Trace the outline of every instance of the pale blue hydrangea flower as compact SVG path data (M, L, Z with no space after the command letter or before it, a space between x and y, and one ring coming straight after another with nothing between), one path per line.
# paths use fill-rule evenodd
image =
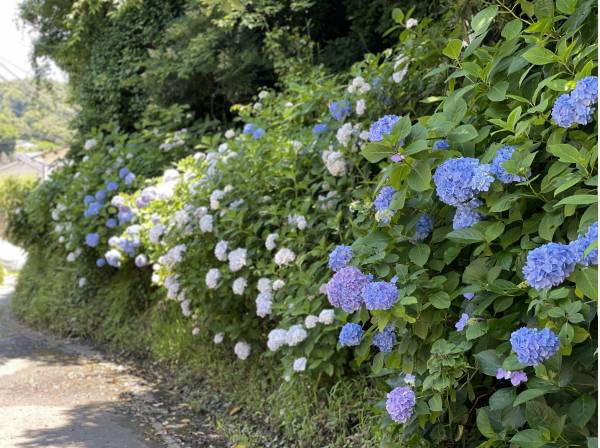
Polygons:
M93 202L95 201L95 197L91 195L86 195L84 198L84 205L88 206Z
M265 132L266 131L262 128L256 128L252 133L253 138L256 140L260 139L264 134Z
M243 133L244 135L248 135L253 133L255 129L255 127L254 125L250 123L246 123L243 128L242 134Z
M121 179L124 179L129 173L130 175L130 170L126 167L121 167L118 173L118 174Z
M598 84L597 77L593 76L589 76L577 82L575 89L569 94L564 94L559 96L554 105L552 111L552 117L558 126L568 128L574 124L586 125L593 119L594 107L598 100Z
M474 297L475 299L475 293L467 292L468 293L464 293L463 296L466 300L471 301Z
M533 328L522 327L512 333L510 339L512 350L517 356L519 362L529 366L534 366L541 363L555 354L560 349L560 341L554 332L547 328L540 330Z
M106 260L104 258L100 258L96 260L96 263L97 267L102 267L106 265Z
M342 268L346 267L352 258L352 247L344 245L339 245L329 254L329 261L328 265L333 271L337 271Z
M564 128L568 128L574 123L575 119L575 111L569 94L563 94L558 97L552 109L552 117L556 124L560 127Z
M379 349L380 352L389 353L393 350L393 347L396 342L396 333L393 325L387 324L383 331L379 331L374 335L372 340L372 344Z
M96 247L99 243L100 239L100 235L99 234L94 232L95 233L88 233L85 238L86 244L90 247Z
M589 107L595 105L598 101L598 78L595 76L587 76L577 82L575 89L571 93L571 99L575 102L580 103L584 105Z
M525 178L520 176L508 173L502 165L505 161L506 162L511 159L513 154L516 148L512 146L504 146L498 150L494 159L491 164L491 171L498 180L504 184L515 182L521 182L525 180Z
M346 323L342 328L339 335L339 343L343 346L356 346L360 344L364 335L364 331L360 325L353 323Z
M362 306L363 300L361 295L364 286L368 283L368 279L358 268L352 267L344 267L335 273L326 286L328 299L332 306L340 308L349 313L356 311Z
M529 285L538 290L549 288L560 284L574 271L577 260L576 252L567 245L556 243L548 243L529 252L527 256L527 261L523 269L524 276Z
M111 229L116 227L117 225L117 221L113 218L109 218L106 222L106 224L105 224L107 228L111 228Z
M598 241L598 223L597 221L588 228L585 234L581 235L574 241L569 244L569 246L575 255L577 262L583 266L598 265L598 246L591 250L587 255L584 255L586 250L593 242Z
M398 121L400 117L396 115L385 115L371 125L369 132L369 141L374 142L382 141L385 135L390 134L394 126Z
M397 387L387 394L386 409L392 420L398 423L406 423L413 413L414 408L416 404L416 396L412 389L408 387Z
M111 181L106 184L106 189L109 191L115 191L119 188L119 184L117 182Z
M329 111L331 115L335 120L340 121L344 120L352 112L352 108L348 100L342 100L340 101L332 102L329 106Z
M491 173L491 167L487 164L480 164L479 159L464 157L448 160L440 165L436 170L433 176L437 194L441 201L447 204L457 206L472 199L481 192L488 190L494 179Z
M418 242L425 240L429 236L433 229L433 220L430 215L426 214L421 214L418 218L416 222L415 229L415 234L413 240Z
M436 141L435 141L433 146L433 150L442 150L449 149L450 146L449 143L446 139L440 139Z
M381 211L389 209L394 195L396 191L393 187L389 186L384 186L379 192L373 204L376 211Z
M474 209L482 205L482 202L477 199L473 199L465 204L457 206L453 220L453 230L470 227L475 224L481 220L483 216L477 211Z
M327 131L328 129L328 125L325 123L318 123L320 124L316 124L312 129L312 131L313 135L317 136Z
M457 331L462 332L467 325L470 318L468 314L464 313L463 313L458 321L456 322L455 327Z
M121 266L122 258L120 252L115 249L111 249L105 254L105 258L107 262L110 266L115 267L117 268Z
M101 202L103 202L106 198L107 193L105 189L104 191L103 189L96 192L95 197L96 201Z
M367 309L372 310L386 310L391 308L395 304L398 299L398 290L395 284L388 282L381 281L377 282L371 282L365 285L362 291L362 297Z
M147 265L148 263L148 259L146 255L144 254L140 254L136 256L135 261L135 265L139 268L141 268Z

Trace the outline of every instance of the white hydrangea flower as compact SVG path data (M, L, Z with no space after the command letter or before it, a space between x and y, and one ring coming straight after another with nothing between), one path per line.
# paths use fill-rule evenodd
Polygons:
M290 327L287 333L287 344L290 346L295 346L299 344L306 339L308 335L306 331L302 326L297 324Z
M224 333L222 332L216 333L213 339L214 344L220 344L223 342L224 338Z
M170 269L172 268L182 260L183 253L187 250L187 246L184 244L179 244L170 249L167 253L159 258L159 262L164 265Z
M231 185L229 184L225 186L223 190L225 194L226 193L229 193L233 191L234 187Z
M284 287L285 286L285 282L283 281L284 280L278 279L273 282L272 287L273 290L278 290Z
M225 133L225 135L224 135L226 139L231 139L235 137L235 131L232 129L228 129Z
M241 277L240 277L235 280L234 281L232 287L234 294L238 295L242 295L247 285L247 282L245 278Z
M220 200L224 197L225 193L225 191L217 189L211 193L210 198L210 208L213 210L218 210L220 207Z
M77 254L74 252L70 252L67 256L67 261L70 262L74 262L77 258Z
M362 99L361 99L357 101L356 106L356 113L358 116L362 116L365 113L366 109L366 100Z
M305 320L304 324L307 329L311 329L315 327L319 321L319 320L318 316L312 315L307 315L305 319Z
M257 288L259 292L270 292L271 290L271 280L263 277L258 280L257 284Z
M307 363L307 359L306 357L302 357L294 360L293 365L293 370L296 372L301 372L305 371Z
M260 100L261 98L261 100L266 98L269 94L269 92L267 91L261 91L260 93L259 91L258 97Z
M195 326L192 330L192 335L194 336L198 336L200 333L200 328L196 327Z
M180 303L180 306L181 308L183 316L187 317L191 316L192 312L190 307L191 303L190 300L185 300Z
M338 177L345 175L347 171L346 163L344 157L342 153L338 151L324 151L322 155L322 159L331 175Z
M247 359L250 354L251 350L251 346L245 342L243 341L239 341L241 342L236 343L234 347L234 352L239 359L243 360Z
M211 268L207 273L205 277L205 281L208 288L211 289L215 289L217 285L217 283L220 277L220 271L215 268Z
M258 111L262 110L263 106L263 105L259 102L253 104L253 110Z
M353 127L351 123L345 123L344 125L339 128L336 134L336 137L338 141L342 146L346 147L350 141L353 131Z
M296 227L300 230L304 230L307 226L307 219L302 215L288 215L288 224Z
M274 329L269 333L268 337L267 346L269 350L274 352L283 346L287 344L287 331L283 329Z
M224 262L228 260L227 252L228 246L228 242L224 240L220 240L216 245L214 250L214 254L217 259Z
M394 66L394 70L397 70L401 66L400 70L393 73L392 78L394 82L399 83L403 80L406 75L408 71L408 58L401 53L396 60Z
M247 263L247 250L243 248L237 248L229 253L228 256L229 264L229 268L232 272L236 272L242 269Z
M78 284L79 288L83 288L87 283L87 279L85 277L81 277L78 282Z
M165 230L165 226L161 224L155 224L151 229L149 233L149 238L150 242L154 244L158 244L160 241L160 239L163 234Z
M362 131L359 135L359 139L364 141L368 141L369 137L369 131L365 130L366 131Z
M346 90L350 93L356 93L354 92L362 93L366 93L371 89L371 85L365 81L363 77L359 76L355 77L357 78L354 78Z
M327 283L323 283L319 288L319 292L326 295L327 293Z
M294 261L296 256L294 252L287 248L281 248L275 255L274 260L277 265L282 266L286 266Z
M332 324L335 320L335 311L332 309L325 309L320 312L318 319L321 324L328 325Z
M266 291L258 294L256 301L256 312L257 316L263 318L272 313L272 296L270 291Z
M189 222L190 218L188 214L185 210L180 210L175 213L175 220L178 226L181 227L185 226L188 222Z
M406 22L405 27L408 29L415 27L418 23L418 20L414 18L409 18Z
M95 139L89 139L85 141L84 148L86 150L90 150L96 147L97 145L97 140Z
M272 233L267 236L267 237L265 241L265 246L267 250L271 251L276 248L276 242L278 238L278 234L276 233Z
M84 163L88 161L90 160L88 159L90 159L88 155L87 155L83 157L82 162L84 162Z
M209 214L202 216L202 218L200 218L200 230L204 233L209 233L213 231L213 216Z

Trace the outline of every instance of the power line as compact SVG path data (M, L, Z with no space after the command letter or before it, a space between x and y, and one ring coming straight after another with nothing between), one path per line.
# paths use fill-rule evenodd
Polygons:
M7 57L0 56L0 60L2 60L6 63L17 69L25 74L30 75L32 74L30 70L25 69L6 58Z

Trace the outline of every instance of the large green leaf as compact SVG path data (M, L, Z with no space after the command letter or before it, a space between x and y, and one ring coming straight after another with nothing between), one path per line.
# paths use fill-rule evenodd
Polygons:
M431 168L429 160L417 160L413 165L409 174L407 182L410 188L418 192L425 191L431 188Z
M474 356L477 360L481 371L485 374L491 376L496 376L497 371L501 366L501 362L496 354L495 350L491 349L474 354Z
M488 29L493 20L498 13L498 7L494 5L486 8L476 14L473 18L471 22L471 26L473 30L475 35L479 35Z
M384 144L377 142L372 142L367 145L362 149L361 153L365 159L372 163L376 163L392 155L393 151L390 147Z
M542 433L538 430L532 429L526 429L517 433L512 437L511 442L520 448L539 448L543 447L546 443L542 437Z
M517 406L528 401L536 398L545 394L550 391L547 389L539 389L533 388L535 389L528 389L520 393L515 400L513 406Z
M577 426L582 428L586 425L588 421L592 418L596 411L596 401L592 397L588 395L582 394L571 404L568 411L568 415L572 422Z
M535 65L543 65L555 62L557 61L557 56L551 51L547 49L538 46L534 46L529 49L523 53L523 57L529 62Z
M584 268L582 268L577 270L576 275L576 285L579 290L586 296L593 300L598 300L598 274L597 270L591 267Z

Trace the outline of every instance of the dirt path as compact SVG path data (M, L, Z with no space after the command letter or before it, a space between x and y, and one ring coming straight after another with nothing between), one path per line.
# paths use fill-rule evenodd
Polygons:
M131 374L122 366L105 360L97 353L88 347L64 342L30 330L20 325L10 316L9 305L15 279L10 277L5 285L0 287L0 448L31 448L35 447L66 448L178 448L185 447L171 438L159 423L143 418L143 406L152 402L150 388L143 379Z

